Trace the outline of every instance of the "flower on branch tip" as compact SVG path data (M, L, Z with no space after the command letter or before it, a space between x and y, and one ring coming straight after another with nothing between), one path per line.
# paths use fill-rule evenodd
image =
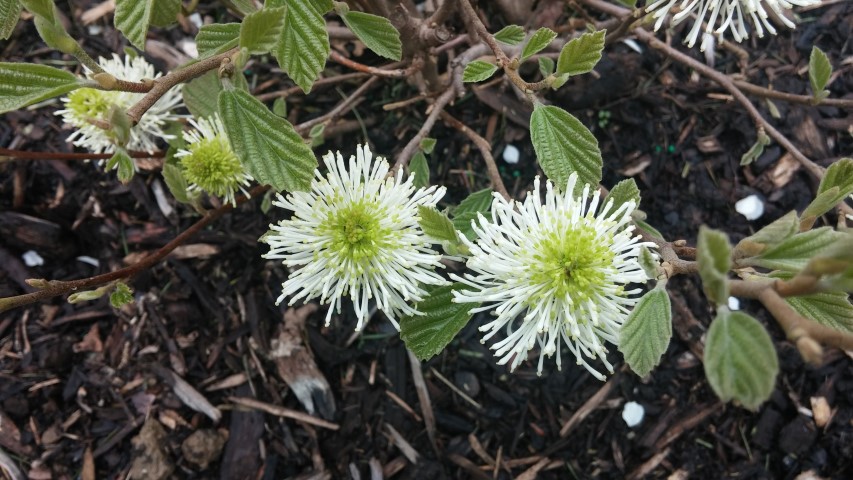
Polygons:
M478 237L474 243L462 238L472 253L466 264L473 273L450 277L465 284L467 288L454 291L454 303L478 302L483 304L470 313L492 310L496 318L480 328L484 342L505 328L508 336L491 346L499 358L498 364L510 364L511 371L526 360L529 352L537 343L541 349L537 371L541 375L545 356L557 355L557 367L561 368L560 341L564 341L579 364L602 381L605 377L586 360L601 358L609 372L613 372L612 364L607 363L605 341L617 345L621 327L638 299L639 289L625 290L629 283L644 283L649 279L638 262L641 247L654 245L638 241L640 237L632 235L631 214L637 205L629 201L615 209L609 200L599 212L600 193L597 189L590 197L590 185L584 185L581 197L573 196L578 174L572 173L564 193L556 191L552 183L547 180L544 204L539 197L540 181L538 177L523 203L507 200L496 194L491 206L491 220L482 215L471 224Z
M65 108L55 113L62 116L64 122L74 127L75 131L67 139L76 146L82 147L96 153L111 152L115 151L116 139L111 131L103 129L93 123L109 123L113 106L126 111L143 97L145 93L140 93L89 88L80 88L69 93L67 97L61 98ZM173 137L164 133L163 128L167 122L177 120L182 117L172 112L181 104L180 85L169 90L153 105L145 112L138 123L130 128L129 142L123 147L128 150L137 150L152 153L157 149L156 142L158 138L168 139ZM98 63L108 73L116 78L133 82L138 82L144 79L155 79L161 76L144 58L127 56L123 59L114 54L112 59L100 58Z
M249 195L245 188L253 178L246 171L240 160L233 151L218 113L209 118L190 119L190 123L195 129L182 133L187 145L179 150L175 155L179 160L185 178L189 184L188 189L192 192L203 191L221 198L236 207L236 192L240 189L248 198Z
M730 30L736 42L740 42L749 36L746 24L749 18L759 38L763 38L765 30L774 35L777 31L769 19L770 12L788 28L795 29L795 24L787 18L785 10L789 10L796 6L806 6L819 4L822 0L651 0L645 8L646 12L654 12L653 18L657 19L655 26L656 32L662 25L664 20L674 7L677 11L671 19L671 26L677 25L694 13L697 17L689 32L685 42L689 47L693 48L702 28L702 23L706 22L703 38L700 50L704 51L707 39L712 39L714 34L722 38L727 30Z
M283 284L279 303L289 296L291 305L300 300L308 301L319 297L320 304L331 304L326 317L326 326L330 323L333 311L341 312L342 297L348 295L352 300L357 320L356 331L361 330L369 316L368 302L372 299L399 330L397 319L402 315L420 315L410 304L421 300L426 296L425 285L442 285L448 282L434 271L440 264L441 255L431 248L431 242L420 228L418 206L434 207L446 192L444 187L415 188L412 175L404 182L402 169L389 178L389 163L382 157L373 158L369 147L358 146L356 155L345 161L341 155L330 152L322 158L329 172L324 177L317 169L309 192L291 192L285 199L280 194L273 204L292 212L291 218L270 226L271 230L263 239L271 248L264 258L283 260L283 264L289 267L301 266Z

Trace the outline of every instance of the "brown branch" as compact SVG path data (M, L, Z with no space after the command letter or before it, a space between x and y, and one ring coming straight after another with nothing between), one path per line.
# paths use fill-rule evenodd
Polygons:
M368 76L368 74L360 72L353 72L334 76L322 78L315 81L312 85L312 91L320 86L329 85L346 81L348 80L364 78ZM302 88L298 86L294 86L286 89L273 92L264 93L255 95L255 98L262 102L279 98L285 98L291 95L303 92Z
M746 93L766 98L781 100L786 102L813 106L817 105L832 106L847 109L853 109L853 99L826 98L816 103L813 96L794 94L770 89L739 80L733 80L734 85Z
M415 135L398 155L397 160L392 170L391 174L406 166L419 147L422 140L427 136L437 120L441 112L453 99L456 93L454 88L448 87L430 106L431 110L420 130Z
M309 132L312 126L327 122L353 108L357 102L361 101L364 94L369 89L378 81L379 77L371 77L348 97L338 104L329 112L321 116L299 124L294 127L298 133L303 134Z
M411 65L404 69L387 69L368 66L354 61L342 55L333 49L328 57L332 60L353 70L371 75L388 78L405 78L412 75L423 67L423 60L419 57L414 58Z
M8 157L21 159L44 160L57 160L61 161L82 160L96 160L109 159L114 155L111 153L104 153L100 154L94 153L72 153L50 152L38 152L15 150L0 148L0 157ZM133 158L161 158L165 156L166 152L162 151L151 153L140 151L132 151L127 153Z
M230 203L215 209L202 218L157 251L148 255L141 260L127 267L103 274L83 279L68 281L54 281L40 280L30 283L34 286L43 288L31 293L10 297L0 298L0 312L30 304L53 297L104 285L111 282L129 278L155 265L161 261L176 248L184 243L195 234L208 225L233 209ZM237 204L241 204L265 192L270 187L264 186L259 186L252 189L249 197L240 196L237 200Z
M499 171L491 151L491 146L487 140L472 130L466 125L445 111L441 111L440 116L446 123L464 134L477 146L484 158L488 174L492 183L493 189L502 195L508 202L511 198L503 182Z

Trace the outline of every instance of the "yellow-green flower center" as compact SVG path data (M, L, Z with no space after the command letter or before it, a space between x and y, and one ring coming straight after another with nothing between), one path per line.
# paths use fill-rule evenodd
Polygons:
M67 108L72 111L82 119L90 118L93 119L106 119L112 105L115 99L115 92L110 92L87 88L82 88L71 92L68 96Z
M359 200L345 207L330 211L325 221L320 227L321 231L331 236L332 240L328 250L337 254L338 258L350 261L361 266L366 267L382 248L389 246L394 237L390 229L381 225L380 220L380 214L374 202Z
M217 136L213 138L206 138L186 146L189 154L180 158L180 162L183 168L186 179L206 192L219 196L224 196L236 190L240 186L244 171L239 159L233 151L225 138Z
M543 292L552 291L559 297L571 297L576 304L590 299L598 288L604 284L607 275L613 268L614 252L598 239L594 227L586 225L567 226L563 231L555 231L544 237L534 248L534 264L539 266L539 271L532 273L531 282L543 285ZM528 303L534 304L541 299L531 298Z

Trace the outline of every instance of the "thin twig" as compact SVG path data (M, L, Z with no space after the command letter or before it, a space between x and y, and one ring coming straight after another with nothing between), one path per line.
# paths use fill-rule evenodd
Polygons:
M298 133L303 134L310 131L311 127L323 123L327 122L336 117L341 115L353 107L357 102L362 100L364 93L368 90L378 81L379 77L374 76L369 79L344 100L337 105L329 112L321 116L299 124L294 127Z
M388 78L405 78L412 75L423 67L423 60L418 57L414 59L409 67L402 69L388 69L373 67L356 62L342 55L333 49L330 53L330 59L353 70L371 75Z
M297 421L308 424L332 430L339 430L339 425L311 415L298 411L259 401L253 398L232 396L227 399L236 405L262 411L279 417L290 418Z
M8 157L21 159L44 160L59 160L63 161L78 160L96 160L109 159L114 155L110 153L70 153L48 152L37 152L7 149L5 148L0 148L0 157ZM165 156L166 152L158 151L151 153L139 151L132 151L128 154L133 158L161 158Z
M427 136L438 118L441 112L453 99L456 93L454 88L448 87L430 106L431 110L420 130L415 135L398 155L397 160L393 168L393 173L406 166L417 150L420 146L421 141Z
M848 109L853 109L853 99L833 98L826 98L816 103L813 96L794 94L770 89L763 87L741 80L733 80L733 83L740 89L746 93L766 98L781 100L786 102L813 106L817 105L830 106Z
M312 91L318 87L343 82L348 80L364 78L368 76L368 74L360 72L353 72L334 76L322 78L315 81L312 85ZM304 92L300 86L294 86L287 89L255 95L255 98L262 102L279 98L286 98L288 96Z
M508 202L511 198L503 182L498 168L491 152L491 146L487 140L472 130L466 125L445 111L440 112L441 117L446 123L467 136L477 147L483 156L486 164L487 171L494 189L503 196Z

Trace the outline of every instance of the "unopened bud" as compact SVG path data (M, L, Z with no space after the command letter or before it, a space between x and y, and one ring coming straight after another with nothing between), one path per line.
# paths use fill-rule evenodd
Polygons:
M117 79L112 75L105 72L95 74L92 78L105 90L112 90L116 87Z

